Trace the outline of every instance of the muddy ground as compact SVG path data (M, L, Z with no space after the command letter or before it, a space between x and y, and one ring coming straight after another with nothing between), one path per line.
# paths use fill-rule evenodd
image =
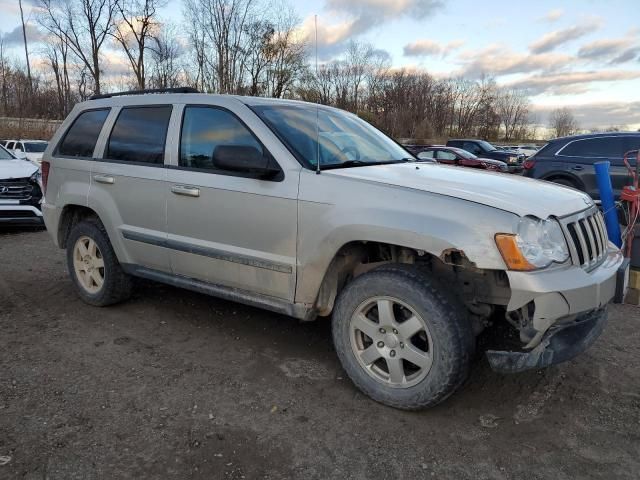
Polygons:
M290 318L158 284L141 281L131 302L103 309L84 305L76 296L65 270L63 251L55 249L45 231L0 231L0 478L51 479L134 478L279 479L346 479L446 478L455 479L640 479L640 307L612 306L608 328L593 348L574 361L545 370L505 377L491 372L485 360L478 362L464 388L444 404L429 411L407 413L378 405L358 392L343 373L332 349L328 322L301 323Z

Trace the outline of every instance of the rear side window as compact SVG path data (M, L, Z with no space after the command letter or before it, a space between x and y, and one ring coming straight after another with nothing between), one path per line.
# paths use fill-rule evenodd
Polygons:
M559 153L559 155L566 156L604 158L622 158L624 154L627 145L626 138L622 136L603 137L579 140L574 141L570 143L563 149Z
M183 167L212 170L216 170L212 159L214 149L218 146L242 146L253 147L263 153L263 147L243 123L230 112L218 108L195 106L186 106L184 113L181 137L179 165Z
M76 157L92 157L97 140L103 125L109 113L109 109L101 109L83 112L77 117L65 135L57 150L57 155Z
M440 150L437 154L437 159L442 160L456 160L456 158L457 158L455 154L451 152Z
M123 108L117 118L109 139L106 155L106 159L136 163L164 164L164 157L165 143L169 122L172 110L172 106L153 106L149 107L131 107Z

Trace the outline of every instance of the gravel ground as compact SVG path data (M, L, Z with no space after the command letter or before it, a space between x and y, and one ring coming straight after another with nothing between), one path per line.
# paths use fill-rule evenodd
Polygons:
M475 365L470 379L456 395L437 408L417 413L402 412L376 404L358 392L344 375L331 347L329 322L300 323L294 319L158 284L140 281L133 299L116 307L96 308L83 304L76 296L65 270L63 251L55 249L46 232L0 231L0 478L51 479L133 478L280 479L370 478L533 479L639 479L640 473L640 308L631 306L611 306L609 326L593 348L572 362L544 370L509 376L492 373L484 359Z

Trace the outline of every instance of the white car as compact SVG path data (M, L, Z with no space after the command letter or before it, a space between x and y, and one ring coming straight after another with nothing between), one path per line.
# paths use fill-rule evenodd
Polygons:
M42 156L48 145L48 141L38 140L7 140L3 146L18 158L29 160L39 166L41 162Z
M17 158L6 149L0 145L0 225L42 225L43 221L41 209L42 194L40 170L34 163L26 159Z

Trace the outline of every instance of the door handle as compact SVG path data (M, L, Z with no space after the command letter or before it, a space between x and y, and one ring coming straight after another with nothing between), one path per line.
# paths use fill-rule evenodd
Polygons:
M171 191L175 194L180 195L192 197L200 197L200 192L199 188L194 187L190 186L180 185L175 185L171 187Z
M114 184L114 177L106 175L94 175L93 178L96 182L106 184Z
M584 167L581 165L575 165L571 168L576 171L580 171L583 170Z

